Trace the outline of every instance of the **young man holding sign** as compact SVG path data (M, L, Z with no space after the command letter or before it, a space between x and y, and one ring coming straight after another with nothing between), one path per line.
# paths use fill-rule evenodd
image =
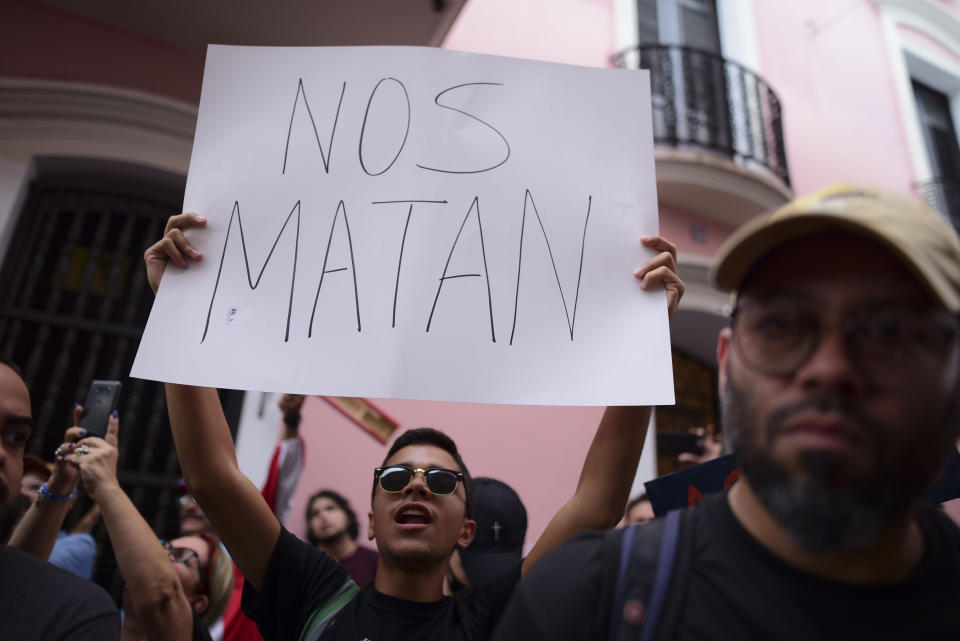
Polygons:
M608 407L588 451L576 493L557 513L529 555L515 569L490 582L463 590L453 597L442 597L443 580L452 550L470 545L476 525L471 518L471 479L452 440L436 430L413 430L400 436L375 474L370 526L380 554L374 585L359 591L339 564L287 532L278 522L256 488L238 469L233 443L215 389L166 384L171 427L186 480L246 578L245 609L257 622L265 639L433 639L488 639L517 582L547 551L584 529L612 527L622 516L645 437L650 407ZM206 226L205 218L187 213L170 218L163 238L145 253L148 279L155 293L168 261L183 269L203 256L185 237L184 230ZM676 247L658 236L641 241L659 253L634 273L644 290L666 288L669 312L673 314L685 288L676 273Z

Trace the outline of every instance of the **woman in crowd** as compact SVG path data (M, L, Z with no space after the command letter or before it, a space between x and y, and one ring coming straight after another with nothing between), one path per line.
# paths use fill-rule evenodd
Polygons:
M59 452L67 463L77 466L87 491L97 502L111 540L118 567L125 581L122 640L210 640L205 624L219 618L229 597L233 583L232 564L212 534L201 533L161 543L119 484L116 473L119 422L114 412L104 438L86 437L66 444Z

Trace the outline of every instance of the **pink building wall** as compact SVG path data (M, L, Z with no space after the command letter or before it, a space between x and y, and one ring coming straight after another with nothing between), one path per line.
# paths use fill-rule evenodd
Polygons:
M470 52L526 58L544 61L589 66L609 67L609 56L614 50L613 0L472 0L467 2L444 42L444 48Z
M868 182L910 194L914 177L878 10L871 2L858 3L844 11L832 0L807 0L803 2L753 2L761 74L772 86L783 104L784 125L789 167L795 193L802 194L829 183L840 181Z
M921 49L933 50L946 59L950 60L954 63L960 63L960 57L950 49L926 33L911 26L901 24L896 26L899 34L904 40L916 45ZM960 13L959 9L956 13Z
M0 0L0 76L37 78L108 85L153 93L195 104L199 103L204 61L204 55L180 50L165 44L31 2L19 0Z
M603 411L599 408L567 407L531 407L389 400L377 400L374 404L401 424L394 437L407 429L417 427L435 427L449 434L456 442L463 458L473 476L490 476L504 480L514 487L525 504L528 515L528 544L534 543L554 514L574 493L582 462ZM304 514L308 497L320 488L334 489L347 497L357 513L360 524L361 542L366 542L367 520L374 467L380 464L389 449L320 399L310 397L304 405L301 433L306 443L306 466L293 502L293 511L286 527L296 534L305 537Z
M706 257L713 256L733 230L730 226L722 224L703 216L683 210L667 203L660 202L660 233L676 244L679 254Z

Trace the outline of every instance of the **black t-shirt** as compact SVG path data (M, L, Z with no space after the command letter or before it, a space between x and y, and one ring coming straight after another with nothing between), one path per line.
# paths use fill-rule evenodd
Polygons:
M485 641L489 639L520 577L520 563L515 568L492 580L432 603L406 601L377 592L371 584L361 589L343 608L321 638L326 640L358 641L364 639L371 641ZM297 641L306 626L350 580L346 568L283 529L273 552L259 594L249 583L245 583L242 604L243 612L256 622L265 641Z
M773 555L744 529L732 512L725 494L708 497L695 509L693 521L693 554L674 640L735 639L739 640L884 639L960 639L960 530L936 508L928 504L917 507L917 519L926 540L926 554L906 581L891 586L865 587L825 580L796 570ZM617 569L603 565L603 532L591 532L578 537L550 553L526 576L503 617L493 641L587 640L608 638Z
M107 641L120 639L120 621L118 609L107 593L99 586L9 546L0 546L0 638L22 641L57 641L61 640L82 641Z

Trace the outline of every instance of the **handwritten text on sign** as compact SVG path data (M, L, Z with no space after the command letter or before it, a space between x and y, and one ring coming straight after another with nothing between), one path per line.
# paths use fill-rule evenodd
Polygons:
M538 404L665 404L674 400L664 294L642 292L631 272L652 254L640 246L640 237L658 232L647 72L591 69L422 48L256 48L211 46L209 50L184 207L208 217L208 227L188 234L205 256L186 271L168 266L134 365L133 375L157 380L235 388L333 395Z

